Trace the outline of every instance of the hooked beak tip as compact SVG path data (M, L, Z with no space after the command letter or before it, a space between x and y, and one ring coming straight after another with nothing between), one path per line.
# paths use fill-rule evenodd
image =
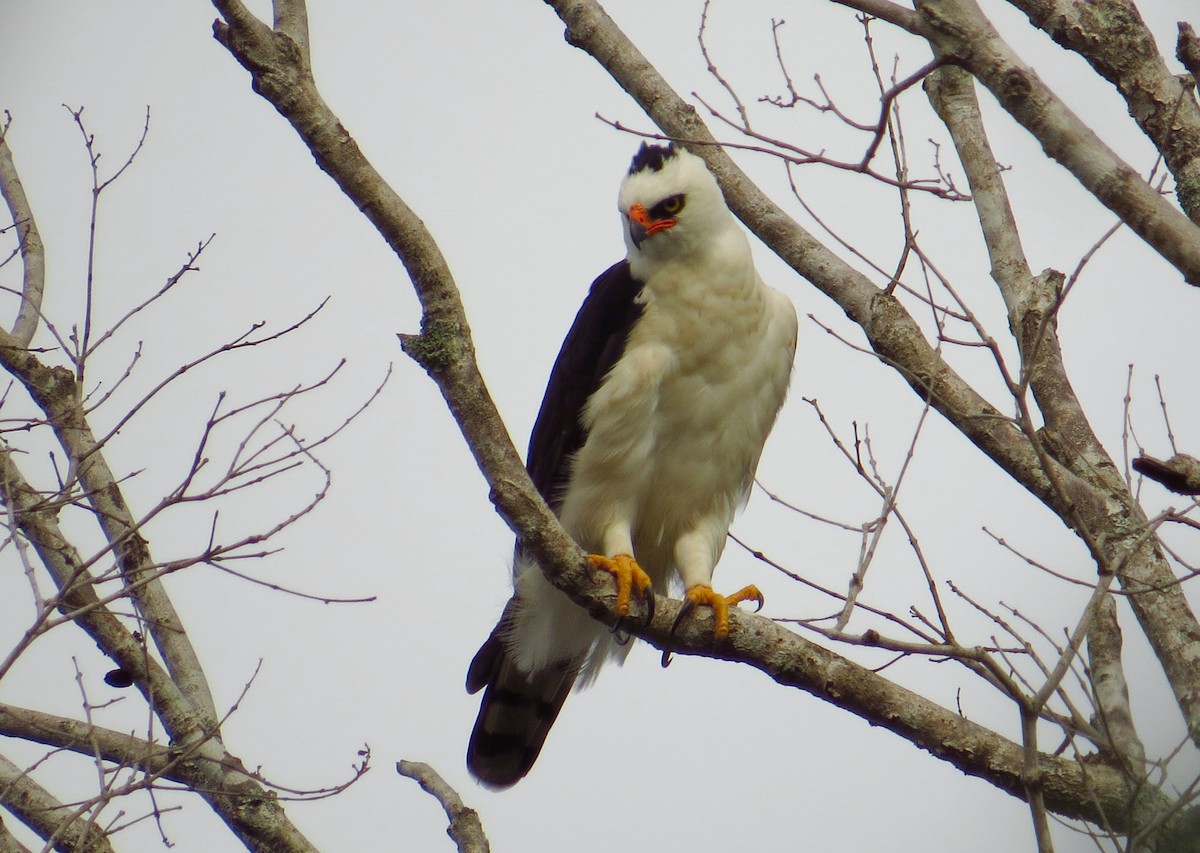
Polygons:
M642 224L631 218L628 222L628 230L631 241L635 248L639 248L648 235L647 228Z

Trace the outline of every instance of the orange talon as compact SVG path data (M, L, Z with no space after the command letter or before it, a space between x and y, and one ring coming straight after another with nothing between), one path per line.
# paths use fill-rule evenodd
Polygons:
M685 595L687 601L692 605L702 605L711 607L714 612L714 636L719 637L726 637L729 631L729 606L751 600L758 602L758 610L764 605L764 598L756 586L749 585L729 596L723 596L714 592L710 586L703 584L697 584L687 589Z
M636 591L638 598L644 598L652 583L651 579L630 554L617 554L611 558L591 553L587 559L593 567L610 573L616 578L618 592L616 607L616 614L622 617L628 615L632 593Z

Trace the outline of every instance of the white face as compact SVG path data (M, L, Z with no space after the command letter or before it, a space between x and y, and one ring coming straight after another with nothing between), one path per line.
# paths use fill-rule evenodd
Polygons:
M665 160L661 170L644 169L626 178L619 192L618 207L622 215L623 232L630 255L639 254L648 258L676 256L690 252L703 245L728 223L731 217L715 180L701 159L677 147L673 156ZM669 219L675 224L658 228L651 226L648 233L637 242L630 236L630 215L636 220L643 216L634 209L639 205L649 216L649 221ZM674 212L672 200L682 201L682 207Z

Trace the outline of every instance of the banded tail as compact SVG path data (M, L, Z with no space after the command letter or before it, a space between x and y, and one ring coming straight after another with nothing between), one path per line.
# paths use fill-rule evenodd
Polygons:
M483 784L496 790L510 787L526 775L537 759L548 733L576 679L580 661L565 660L533 673L524 673L517 668L505 650L503 636L508 620L503 617L475 656L469 667L466 684L469 693L485 690L467 751L467 768Z

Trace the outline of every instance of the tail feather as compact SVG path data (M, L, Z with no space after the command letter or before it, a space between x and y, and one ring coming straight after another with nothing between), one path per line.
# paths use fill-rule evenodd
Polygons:
M505 649L502 635L505 624L503 618L471 662L466 683L469 694L484 689L480 710L470 740L467 753L468 770L483 784L500 790L513 785L529 772L578 674L580 661L566 660L533 673L524 673L515 666Z

